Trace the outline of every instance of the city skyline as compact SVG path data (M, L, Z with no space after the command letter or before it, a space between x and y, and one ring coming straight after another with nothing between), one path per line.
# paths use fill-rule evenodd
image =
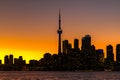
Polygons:
M58 31L58 50L58 54L45 53L41 59L37 60L33 59L28 61L30 62L26 64L26 60L24 60L22 56L19 56L19 58L14 58L14 55L5 55L4 58L4 64L1 63L1 59L0 62L0 70L3 71L22 71L72 71L81 70L102 71L119 71L120 69L120 44L117 44L116 47L116 61L114 60L113 47L112 45L107 45L106 47L107 57L105 58L103 49L96 49L96 46L92 44L91 45L92 39L91 35L86 35L83 37L82 38L82 45L80 50L79 45L79 41L78 39L74 39L74 46L72 49L72 44L67 40L65 40L61 42L61 35L59 33L59 28ZM59 21L60 23L60 19L59 17ZM61 30L60 28L60 32L61 34ZM63 43L61 44L59 44L59 43Z
M58 52L57 47L58 49L58 40L57 36L56 31L58 28L58 9L61 8L62 12L61 11L62 17L62 28L64 31L62 37L62 41L67 39L68 40L73 44L74 37L80 40L84 35L88 34L92 35L92 44L94 44L98 50L100 48L104 49L104 53L106 53L106 46L110 44L113 45L114 50L114 54L115 54L115 50L116 44L120 43L119 33L120 35L119 29L120 23L119 25L120 17L119 15L120 11L119 9L120 5L119 6L120 1L117 0L113 1L112 0L108 1L107 0L103 1L98 1L90 0L92 1L87 0L85 1L81 0L81 1L76 0L74 1L71 0L67 1L61 0L53 1L55 0L48 1L42 0L40 1L0 1L0 8L1 12L0 18L1 16L0 23L0 42L1 46L0 47L0 51L1 55L0 58L3 62L3 58L5 54L6 55L12 54L16 56L14 57L23 56L25 60L29 61L29 60L34 58L38 60L43 57L43 54L47 52L53 53L57 53ZM78 45L81 47L81 40Z

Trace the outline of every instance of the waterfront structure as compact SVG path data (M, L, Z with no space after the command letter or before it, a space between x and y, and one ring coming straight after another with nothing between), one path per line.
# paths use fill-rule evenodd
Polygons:
M100 49L96 50L96 56L97 58L96 57L97 63L104 63L104 54L103 49Z
M61 24L61 14L59 9L59 27L57 31L58 35L58 54L62 53L61 52L61 37L62 33Z
M91 47L91 36L89 35L84 35L86 36L82 38L82 48L80 48L84 51L88 52L89 54Z
M0 60L0 66L2 64L2 60Z
M68 40L66 40L62 41L62 43L63 53L66 53L67 55L68 51L69 44Z
M75 50L79 50L79 40L78 39L74 39L74 48Z
M11 55L13 54L9 55L9 65L13 65L13 55Z
M113 62L114 60L113 48L112 45L109 45L106 47L107 59L108 62Z
M120 44L117 44L116 47L116 62L120 63Z
M10 64L9 63L8 55L5 55L4 60L4 64L6 65Z

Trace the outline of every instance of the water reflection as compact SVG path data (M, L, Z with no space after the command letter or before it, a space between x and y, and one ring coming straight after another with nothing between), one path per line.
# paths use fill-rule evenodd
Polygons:
M120 80L120 75L119 77L120 73L118 72L31 72L33 71L29 72L31 71L25 72L21 72L23 71L17 72L18 71L14 72L12 72L8 71L10 72L6 72L2 71L4 72L0 72L0 80Z

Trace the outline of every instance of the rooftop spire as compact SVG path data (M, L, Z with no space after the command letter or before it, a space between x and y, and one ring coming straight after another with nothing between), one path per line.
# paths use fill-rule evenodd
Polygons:
M61 9L59 9L59 29L61 29Z
M61 25L61 10L59 8L59 27L57 31L58 35L58 54L62 53L61 52L61 36L62 32Z

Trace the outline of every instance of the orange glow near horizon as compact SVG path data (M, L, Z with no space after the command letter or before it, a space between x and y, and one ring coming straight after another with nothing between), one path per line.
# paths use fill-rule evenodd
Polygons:
M19 56L22 56L24 61L25 59L27 64L28 62L29 64L29 60L34 60L32 59L40 60L40 58L44 55L40 54L43 53L39 51L35 51L27 50L29 51L25 50L20 50L12 49L14 50L10 49L0 49L0 51L1 55L5 55L3 56L0 56L0 59L2 59L2 63L4 63L4 57L6 55L10 55L11 53L14 57L15 58L19 58ZM30 55L29 56L29 54L30 54ZM35 54L35 55L34 56L34 54Z
M43 40L29 39L24 39L20 38L22 39L1 39L0 42L1 46L0 47L0 55L1 53L0 59L2 59L2 63L4 63L4 56L7 55L13 54L14 56L14 58L18 58L19 56L23 56L23 59L26 60L27 64L29 61L29 60L36 59L36 60L40 60L42 58L45 53L50 52L53 54L55 52L55 48L56 48L54 44L54 41L50 40L49 41ZM47 45L49 44L50 46Z
M81 48L81 38L88 34L91 35L92 39L92 44L94 44L97 50L98 49L104 49L104 53L106 54L106 46L110 44L113 45L114 49L114 55L115 53L116 44L120 44L120 8L120 4L119 6L120 1L110 1L102 0L104 1L78 0L49 0L28 1L22 0L16 1L12 1L8 0L10 1L0 1L0 53L0 60L1 58L3 63L4 61L4 56L6 55L13 54L17 59L19 56L23 56L23 57L27 62L27 64L30 59L36 59L38 60L42 58L44 54L48 52L52 54L57 53L58 49L58 36L57 32L58 26L58 13L60 7L61 9L61 20L63 33L62 34L62 40L68 39L71 44L73 44L74 37L75 38L79 39L79 47Z

